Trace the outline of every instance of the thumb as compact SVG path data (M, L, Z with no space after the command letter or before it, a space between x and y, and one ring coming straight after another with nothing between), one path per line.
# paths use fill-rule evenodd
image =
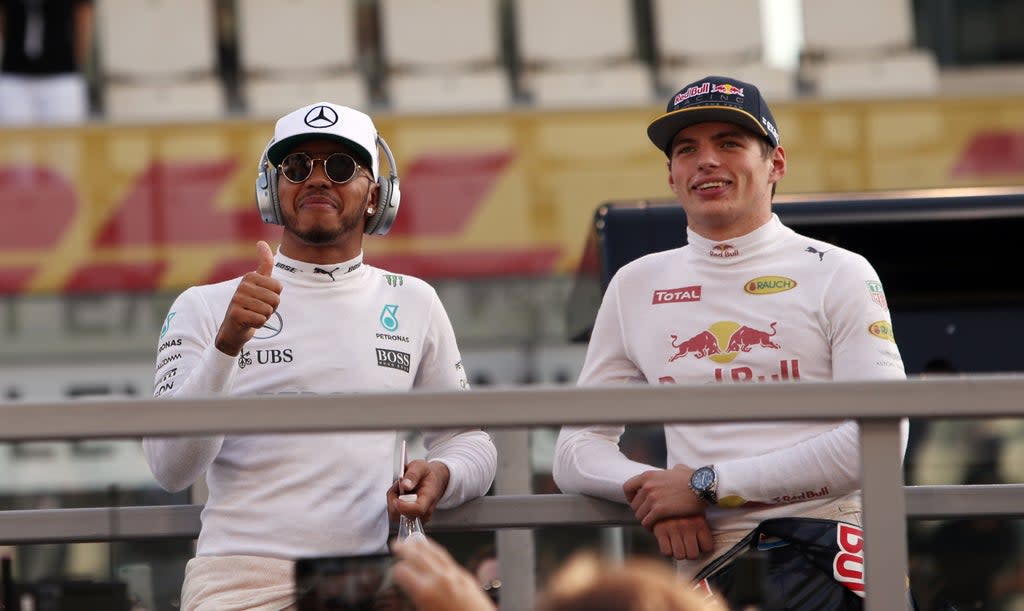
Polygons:
M260 241L257 243L257 247L259 262L255 273L265 276L270 276L274 265L274 258L273 253L269 245L264 241Z

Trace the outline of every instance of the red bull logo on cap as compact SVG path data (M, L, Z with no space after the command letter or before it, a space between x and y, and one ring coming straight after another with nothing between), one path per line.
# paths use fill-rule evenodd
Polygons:
M669 362L692 355L698 359L707 357L717 363L730 363L742 352L750 352L753 348L780 349L780 345L772 340L776 333L776 322L769 323L770 332L731 321L718 321L691 338L681 341L677 335L671 335L671 344L676 352L670 357Z
M708 81L701 84L689 87L687 90L680 92L673 98L673 106L678 105L692 97L710 93L712 85Z
M716 85L712 88L714 92L729 95L744 96L744 89L735 86L731 84L726 83L724 84Z

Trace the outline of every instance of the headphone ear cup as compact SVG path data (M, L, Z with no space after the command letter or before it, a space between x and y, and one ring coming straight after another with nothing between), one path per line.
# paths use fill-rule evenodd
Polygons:
M378 179L378 198L376 210L372 217L368 218L363 232L370 235L384 235L388 233L397 216L400 200L400 190L397 176Z
M260 215L265 223L281 225L282 223L277 185L277 169L269 164L265 152L259 166L255 187L257 204Z

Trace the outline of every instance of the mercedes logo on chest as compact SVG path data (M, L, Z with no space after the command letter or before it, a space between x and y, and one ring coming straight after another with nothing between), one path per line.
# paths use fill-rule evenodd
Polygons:
M283 328L283 321L281 315L275 311L263 326L256 330L253 339L261 340L273 338L282 332Z
M335 110L327 106L322 105L312 108L306 115L304 121L309 127L318 128L325 128L330 127L336 124L338 120L338 116Z

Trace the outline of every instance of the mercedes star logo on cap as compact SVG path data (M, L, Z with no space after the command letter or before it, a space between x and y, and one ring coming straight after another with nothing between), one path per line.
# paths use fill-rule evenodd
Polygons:
M330 127L336 124L338 120L338 115L333 109L327 106L321 105L310 110L306 115L304 120L307 125L314 128L325 128Z

